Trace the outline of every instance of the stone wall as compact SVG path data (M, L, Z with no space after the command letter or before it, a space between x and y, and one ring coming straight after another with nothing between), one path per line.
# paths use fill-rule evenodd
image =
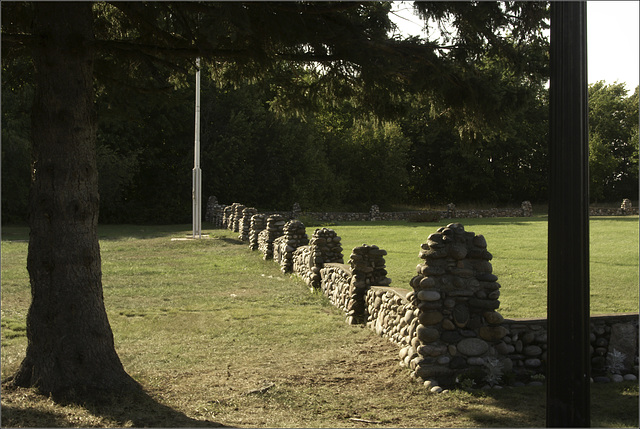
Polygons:
M360 212L301 212L299 204L295 203L291 212L271 211L269 213L278 214L289 219L304 217L311 218L319 222L358 221L405 221L427 216L437 215L441 219L453 219L497 217L531 217L533 212L532 204L528 201L524 201L519 208L464 209L459 209L453 204L449 204L446 210L426 211L380 212L378 205L373 205L368 213ZM220 205L214 197L210 197L205 217L208 222L212 222L216 228L229 228L229 218L233 219L236 215L227 215L226 207L234 207L240 203L235 203L231 206ZM630 199L624 199L620 208L608 208L590 207L590 216L617 216L638 215L638 208L633 208Z
M237 204L223 209L223 224L230 229L235 225L242 225L241 240L248 241L252 250L260 250L266 259L274 258L284 272L293 272L304 280L310 288L320 289L334 305L344 312L348 324L362 324L398 345L400 362L434 391L443 390L440 386L485 387L507 384L539 384L546 368L547 326L545 319L505 320L499 312L500 285L491 264L492 257L484 237L468 231L458 222L440 228L421 245L419 255L422 261L416 268L416 274L410 282L411 290L390 287L391 280L386 276L385 251L374 245L362 245L353 249L347 264L343 263L341 239L333 229L317 228L308 243L304 225L298 220L289 221L281 214L253 214L253 209ZM592 376L595 382L630 380L638 378L638 314L591 317L591 354ZM248 235L244 229L249 215L251 219ZM455 206L449 205L449 213L455 212Z
M384 256L387 252L375 246L363 245L353 249L347 265L335 263L325 263L320 270L321 288L323 292L333 304L344 311L349 324L361 324L366 322L367 317L366 293L373 285L386 286L392 282L386 275L387 274Z
M499 285L490 265L491 257L484 237L464 230L462 225L453 223L431 234L421 248L420 257L425 261L417 266L418 275L409 282L414 290L373 287L368 290L365 300L367 305L367 326L399 346L401 365L409 367L414 376L428 381L429 385L453 386L457 383L478 387L504 384L521 385L527 383L538 384L545 371L547 355L547 319L506 320L496 311L499 306ZM638 313L591 317L591 354L592 376L595 382L635 380L638 374Z
M273 242L279 237L283 235L283 230L287 220L282 216L275 214L273 214L267 217L265 229L258 234L258 250L262 253L265 260L273 259L274 249Z
M291 220L284 225L283 230L283 235L275 239L273 243L273 259L280 265L282 273L289 273L293 271L293 254L298 247L307 245L309 242L307 234L305 232L305 226L298 220Z
M253 215L257 214L257 208L248 207L243 209L242 213L242 217L239 221L239 232L240 234L238 238L242 241L248 241L251 229L252 219Z
M539 385L545 373L547 342L547 319L504 319L501 325L508 331L501 341L494 343L493 348L483 365L470 365L456 373L455 378L428 377L429 383L434 389L441 384L447 388L454 384L479 388L494 385ZM636 380L638 373L638 313L591 316L591 351L592 379L597 382ZM418 352L421 342L418 332L419 320L417 316L418 310L411 301L414 292L406 289L374 286L367 291L367 327L399 346L400 364L411 369L413 376L418 377L416 370L425 360ZM440 365L451 364L452 358L443 353L434 360Z
M250 226L250 230L247 238L249 242L250 248L252 250L258 250L259 246L259 235L266 227L266 214L254 214L251 218Z
M504 217L518 217L531 216L531 212L526 212L521 208L504 208L459 210L454 207L453 209L436 211L413 211L391 212L380 212L377 206L373 206L369 213L343 212L304 212L300 215L322 222L357 221L405 221L427 215L433 216L435 213L440 219L463 218Z
M312 288L320 288L321 284L321 278L320 271L323 266L328 263L336 263L341 264L344 262L342 252L341 239L332 228L317 228L314 232L311 238L308 246L301 246L294 252L293 259L293 271L299 276Z

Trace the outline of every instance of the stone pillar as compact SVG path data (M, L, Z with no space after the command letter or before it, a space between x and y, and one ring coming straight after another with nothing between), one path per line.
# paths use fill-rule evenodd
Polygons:
M447 218L454 218L456 214L456 207L454 203L449 203L447 206Z
M380 210L378 205L372 205L370 209L370 219L371 221L375 221L380 220Z
M287 220L282 216L278 214L272 214L267 219L265 229L258 234L258 248L263 254L264 259L267 260L273 259L273 243L275 239L283 235L283 228Z
M301 208L299 203L297 202L296 201L293 205L292 210L291 219L298 219L301 212Z
M425 261L417 266L418 274L410 282L415 291L411 301L418 310L417 343L416 351L419 356L411 361L411 369L415 369L415 375L424 379L433 379L444 385L451 385L458 376L466 373L483 374L481 381L488 384L498 384L503 371L511 370L511 360L498 354L494 348L508 332L501 324L504 318L498 313L500 288L490 262L492 256L487 250L487 244L483 236L465 231L462 224L453 223L439 229L428 237L427 242L421 245L420 258Z
M233 210L233 206L229 206L225 206L223 210L223 228L231 229L233 228L229 226L232 225Z
M242 241L249 241L249 237L251 229L252 217L257 213L257 209L252 207L247 207L242 210L242 217L239 222L239 233L240 233L238 238Z
M530 201L523 201L521 207L522 209L523 217L531 217L533 212L532 205Z
M274 245L273 249L274 255L274 260L280 265L282 273L288 273L293 271L293 254L298 247L307 245L309 242L308 236L305 232L305 226L300 220L291 220L284 225L283 230L283 236L279 237L274 240Z
M223 228L224 206L219 204L217 198L214 196L210 196L207 202L207 206L205 216L205 221L212 223L214 228Z
M311 277L311 286L315 288L320 288L320 270L325 263L344 263L342 251L341 238L333 229L327 228L319 228L315 230L310 242L311 253L310 258L311 269L313 273Z
M246 207L243 205L238 203L234 203L234 208L233 223L232 228L233 232L239 232L240 228L240 223L243 216L243 211Z
M364 244L353 249L349 262L352 273L349 290L349 302L347 306L348 311L347 316L350 324L361 323L365 323L367 318L366 311L365 295L371 286L389 286L391 279L386 276L387 272L384 257L388 253L376 245L371 246Z
M632 203L630 199L624 198L621 205L622 215L632 214Z
M267 219L267 223L265 229L258 234L258 248L262 253L265 260L273 259L273 241L283 234L284 224L288 222L284 217L278 214L272 214Z
M266 214L256 214L251 217L251 222L249 236L249 244L251 250L257 250L259 246L258 240L260 232L262 232L266 227Z

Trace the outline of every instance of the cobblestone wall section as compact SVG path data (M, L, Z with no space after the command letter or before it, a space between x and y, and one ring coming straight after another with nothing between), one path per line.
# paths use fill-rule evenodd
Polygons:
M348 264L325 263L320 270L321 288L323 292L333 304L345 312L347 324L364 324L367 319L367 306L365 298L368 290L374 285L387 286L392 282L386 275L384 256L387 252L377 246L364 245L353 248Z
M467 376L471 380L476 378L472 387L478 388L491 385L487 379L492 379L494 384L518 386L528 384L534 385L542 384L539 377L545 374L547 342L547 319L504 319L499 326L504 327L507 332L501 341L493 343L486 365L470 366L454 373L460 382ZM592 379L596 382L606 382L638 379L638 314L595 315L591 317L591 345ZM399 347L400 365L414 369L412 375L417 376L415 369L425 360L418 351L421 343L417 328L420 324L418 317L418 309L411 303L414 292L405 289L373 286L367 291L366 300L368 308L367 328L388 339ZM454 379L447 384L445 378L428 377L433 386L441 384L447 387L456 384ZM446 362L448 357L440 357L440 362ZM503 365L491 365L502 361Z
M205 221L210 223L214 226L212 227L220 229L223 228L224 205L219 204L217 198L214 196L209 196L205 213Z
M238 238L242 241L249 241L249 238L251 229L252 219L253 215L257 214L257 209L252 207L248 207L243 209L242 213L242 217L239 221L239 233L240 233Z
M314 265L312 258L312 253L311 248L308 244L307 246L301 246L296 249L293 254L293 272L298 276L312 289L316 289L320 287L320 267Z
M273 259L273 243L275 239L283 235L283 229L286 222L286 218L280 215L269 215L266 220L266 228L258 234L258 250L262 253L265 260L269 260Z
M352 275L351 268L348 264L326 263L320 270L320 289L333 305L342 310L347 316L347 323L353 324L353 319L349 319L350 290Z
M405 221L436 213L441 219L466 218L507 217L530 217L533 213L532 204L528 201L524 201L519 208L464 209L457 209L455 204L449 204L447 210L433 211L413 211L391 212L381 212L377 205L373 205L368 213L346 212L301 212L298 204L291 212L279 212L275 211L269 212L280 214L290 219L297 218L302 216L314 219L319 222L358 221ZM638 215L638 208L633 208L630 199L625 199L619 208L606 208L590 207L590 216L617 216ZM212 204L207 206L206 220L215 219L222 216L222 227L228 227L226 206L216 206Z
M291 220L284 225L283 230L283 236L276 238L273 244L274 260L280 265L282 273L288 273L293 272L293 254L298 247L307 245L310 242L306 233L304 224L298 220Z
M367 316L366 325L377 334L386 338L402 348L403 352L400 356L401 360L405 366L409 366L411 359L417 357L418 340L415 334L418 324L417 309L410 300L414 293L406 290L387 287L379 287L373 286L367 292L365 299L367 306ZM412 349L406 346L412 346Z
M251 250L258 250L259 246L259 235L266 227L266 220L267 216L264 214L259 214L259 213L252 216L251 219L249 237L249 245Z
M333 229L327 228L317 228L314 232L309 242L308 248L302 246L297 249L293 256L293 270L297 274L312 288L320 288L321 284L320 269L327 263L344 263L342 251L341 239Z

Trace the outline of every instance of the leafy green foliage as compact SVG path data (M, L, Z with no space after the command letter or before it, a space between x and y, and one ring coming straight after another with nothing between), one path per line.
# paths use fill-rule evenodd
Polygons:
M357 119L351 111L352 105L346 101L338 110L325 110L308 116L304 121L296 117L279 115L269 109L269 101L274 94L263 86L256 84L235 89L219 89L211 87L202 92L207 104L203 109L202 168L210 174L203 179L205 192L217 196L220 201L241 201L245 204L268 208L288 209L297 201L305 210L332 209L353 205L368 208L373 202L390 203L397 200L398 192L406 175L402 174L406 159L407 142L397 126L372 119Z
M237 201L267 209L288 209L297 201L307 210L366 210L372 203L383 207L398 203L431 204L466 201L494 204L526 200L545 201L547 184L547 108L546 91L548 44L542 35L549 12L546 3L440 2L416 3L416 11L432 27L441 26L443 37L431 40L388 38L390 4L383 2L363 3L274 3L254 4L214 3L95 3L94 8L96 43L96 106L98 113L98 148L102 222L187 222L190 216L193 133L193 57L203 55L205 76L202 97L202 140L203 196L216 195L222 203ZM29 179L29 108L32 91L28 59L16 60L29 41L19 37L27 31L31 8L24 4L3 5L3 44L11 55L3 55L3 222L25 220ZM616 86L591 89L592 105L592 151L592 189L597 199L616 200L637 194L637 95L625 98ZM622 122L619 128L609 119L614 109Z
M608 85L601 81L589 86L589 118L591 189L591 200L619 200L638 195L638 143L639 115L638 111L639 99L639 90L637 86L633 94L628 95L624 83L616 83Z

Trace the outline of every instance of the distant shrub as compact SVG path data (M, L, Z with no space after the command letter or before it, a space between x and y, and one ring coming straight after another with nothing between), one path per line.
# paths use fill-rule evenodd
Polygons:
M439 212L435 211L428 211L426 212L422 212L413 214L409 216L408 221L411 222L437 222L440 220L440 216Z

